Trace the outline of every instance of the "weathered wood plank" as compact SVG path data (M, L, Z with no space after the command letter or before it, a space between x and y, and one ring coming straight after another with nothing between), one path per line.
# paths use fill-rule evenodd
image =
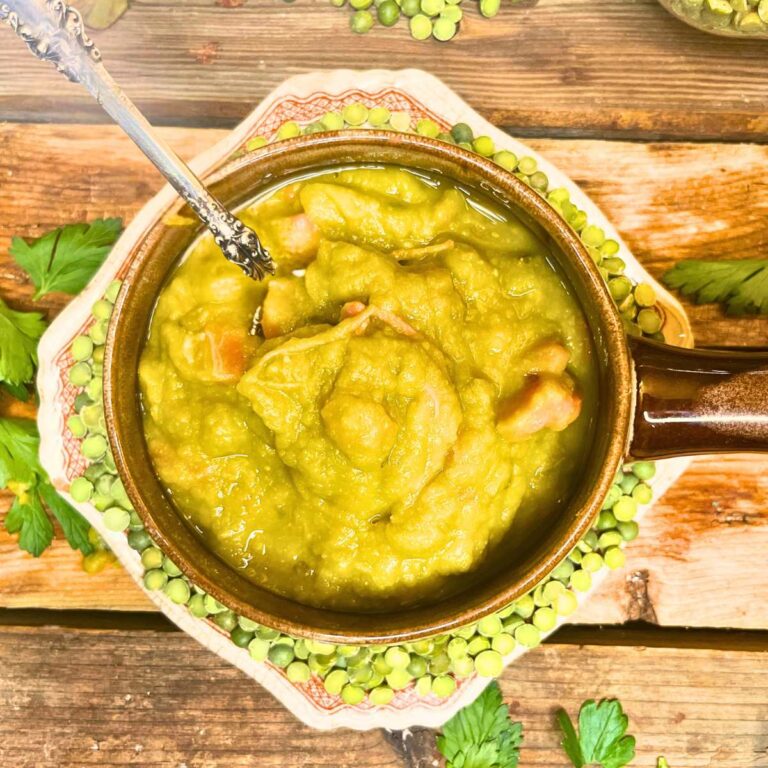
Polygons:
M768 549L768 512L764 506L768 495L768 458L755 456L698 458L677 483L641 521L641 535L627 547L627 568L611 575L575 619L580 622L616 623L640 619L665 626L721 627L768 629L768 612L757 607L768 592L768 574L764 569L765 553Z
M694 138L765 141L768 134L768 83L764 76L765 51L760 42L715 38L693 30L668 15L655 0L591 3L578 0L557 0L518 7L506 4L493 22L482 20L473 7L467 10L460 36L448 45L412 41L403 25L394 30L378 28L362 39L348 31L349 15L329 8L326 0L307 0L288 6L268 0L250 0L239 8L228 8L214 0L147 0L135 2L113 29L94 35L114 76L158 124L228 126L242 118L266 93L291 74L322 68L424 67L438 75L494 122L528 134ZM7 37L0 52L0 70L14 74L0 82L0 114L4 119L78 121L105 118L85 94L33 60L19 44Z
M699 460L646 521L642 538L630 548L629 571L613 575L596 599L586 607L580 621L618 622L642 615L665 625L766 626L765 612L754 611L755 600L768 592L768 576L760 564L767 545L765 460L749 457ZM617 142L540 140L530 142L583 184L614 221L640 257L658 275L678 259L701 253L713 258L733 255L760 257L768 245L768 188L760 170L768 163L768 147L745 145L630 144ZM49 228L72 221L117 214L128 219L161 183L151 167L115 128L104 126L0 125L0 179L5 180L0 201L0 295L23 307L31 307L32 290L6 253L11 235L36 236ZM61 541L38 562L20 552L9 535L0 532L0 606L147 609L149 604L121 570L90 578L79 569L79 557ZM697 337L702 343L765 344L768 337L768 318L733 320L712 307L689 307ZM186 157L192 156L224 134L216 130L164 129L164 136ZM662 553L657 540L675 531L676 549ZM54 297L46 305L52 314L63 304L65 297ZM0 398L0 411L4 411L10 400ZM15 415L33 415L28 406Z
M681 258L764 258L768 250L768 184L763 175L768 162L768 146L703 144L639 144L601 141L531 140L530 144L572 175L607 213L643 263L657 276ZM116 128L106 126L18 125L0 125L0 177L4 188L0 200L0 294L19 306L29 308L32 290L6 253L12 235L34 237L60 224L114 214L129 219L162 183L155 170ZM768 318L727 319L717 306L687 306L699 344L768 344ZM219 130L164 129L161 133L184 157L192 156L225 135ZM66 297L48 297L45 305L52 311L61 307Z
M0 630L0 657L7 673L0 689L0 764L26 768L142 765L199 768L303 765L339 767L399 765L379 732L360 734L319 734L298 724L274 699L236 670L209 653L190 638L175 634L57 631L39 628L31 630ZM25 644L20 654L18 643Z
M768 629L768 613L758 609L768 591L768 571L763 567L768 546L768 512L764 506L768 493L768 459L750 456L698 459L673 489L646 516L641 527L641 536L627 547L628 567L611 575L574 618L580 623L615 624L640 619L663 626L678 626ZM64 541L57 540L52 550L36 560L19 551L13 538L0 532L0 607L21 608L84 608L130 610L155 610L124 572L113 567L93 577L83 573L79 554L72 552ZM0 496L0 509L7 506Z
M405 766L406 762L380 732L314 732L301 725L260 687L180 633L93 631L46 628L0 627L0 763L25 768L144 765L183 766L190 768L297 766ZM514 717L522 721L526 732L520 764L561 768L566 763L553 722L553 713L560 705L573 713L586 697L618 696L623 702L639 745L635 766L653 766L657 755L664 753L672 765L700 768L717 763L734 768L764 767L768 738L765 724L768 719L768 656L759 653L683 648L576 646L553 643L531 652L506 671L501 685ZM429 734L419 735L419 754L433 759Z
M125 610L156 610L155 605L145 597L125 571L119 565L111 566L97 574L89 575L82 568L81 554L72 550L59 532L51 547L39 558L34 558L19 549L15 537L2 530L0 537L0 607L11 608L29 608ZM4 503L6 499L0 499L0 504ZM4 513L0 513L0 519L4 518Z
M127 221L163 185L163 179L120 130L111 126L16 125L0 123L0 262L0 296L23 309L42 308L54 315L70 298L62 295L48 295L40 302L30 302L34 290L7 252L14 235L32 238L63 224L116 215ZM224 135L222 131L191 131L178 129L164 132L182 158L189 159Z
M577 142L542 140L531 142L533 146L567 173L588 192L616 226L637 258L657 279L680 259L765 258L768 253L768 182L763 171L768 161L768 147L752 145L729 146L720 144L649 144L588 141ZM768 317L737 319L727 317L717 305L697 306L684 302L699 345L768 345Z

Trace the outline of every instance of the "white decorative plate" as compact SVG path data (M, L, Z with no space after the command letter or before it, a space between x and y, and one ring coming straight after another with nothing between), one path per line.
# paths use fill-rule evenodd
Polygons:
M291 120L303 125L354 102L408 112L416 119L431 118L445 131L458 122L468 123L477 135L489 135L499 149L534 157L554 187L567 187L573 203L586 212L588 220L620 243L627 275L635 281L653 283L667 316L665 331L669 342L692 347L692 333L681 305L638 264L606 217L572 180L530 149L487 122L439 80L423 71L360 71L340 70L313 73L290 78L274 91L229 135L193 160L191 166L203 176L219 168L253 136L272 137L282 123ZM126 272L129 250L162 216L164 211L176 198L175 192L167 186L143 207L124 232L109 258L87 288L57 317L40 342L38 385L41 399L38 420L41 437L41 459L55 486L95 527L142 589L142 569L138 553L130 548L123 533L110 532L103 526L100 513L88 503L76 504L66 492L72 479L83 473L84 465L77 440L66 430L65 421L71 415L76 392L66 377L73 362L69 350L72 340L89 326L92 303L101 298L112 280ZM399 692L389 706L375 707L367 703L351 706L326 693L319 678L297 686L289 682L282 670L270 664L252 661L247 651L234 645L227 635L210 622L196 618L158 592L146 592L167 617L187 633L261 684L307 725L324 729L346 727L361 730L382 727L399 730L416 725L437 727L474 698L488 682L477 676L461 681L450 698L418 697L412 688ZM683 458L659 462L653 487L656 500L678 478L689 462ZM518 646L504 661L508 665L528 649ZM593 591L602 579L596 578Z

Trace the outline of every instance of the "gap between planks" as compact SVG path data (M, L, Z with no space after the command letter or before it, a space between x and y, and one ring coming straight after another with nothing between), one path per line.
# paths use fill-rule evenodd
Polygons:
M672 648L684 648L704 650L726 650L768 653L768 630L742 630L706 628L663 627L640 621L619 625L566 624L545 640L545 644L585 646ZM14 609L0 608L0 628L22 631L38 628L71 632L83 632L95 635L117 631L161 633L182 631L161 613L136 611L29 609Z

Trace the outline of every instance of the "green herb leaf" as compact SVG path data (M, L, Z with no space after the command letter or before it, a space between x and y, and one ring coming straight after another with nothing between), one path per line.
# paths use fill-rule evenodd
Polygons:
M581 768L585 765L599 765L605 768L622 768L635 757L635 738L626 734L628 720L619 701L613 699L597 702L593 700L585 701L580 708L579 717L579 732L578 737L569 717L564 710L558 712L557 719L564 736L562 745L575 768Z
M568 757L575 768L582 768L585 764L580 745L579 740L572 722L569 716L565 710L561 709L556 713L556 720L562 730L564 737L561 744Z
M18 546L36 556L49 546L53 537L53 526L42 504L41 499L59 522L66 538L72 548L88 554L93 550L88 538L89 523L55 491L38 459L39 437L35 422L31 420L0 418L0 488L10 487L17 495L6 519L6 529L11 533L20 533Z
M657 768L670 768L669 764L664 756L659 756L657 759Z
M57 519L71 548L80 550L84 554L91 554L93 548L88 538L89 524L82 515L70 505L60 496L49 482L43 482L40 487L40 494L48 508Z
M19 533L18 543L20 548L37 557L51 544L54 534L53 524L43 508L37 492L26 494L24 500L20 497L15 498L6 518L5 526L9 533Z
M21 485L32 485L45 474L38 460L39 436L35 422L31 420L0 418L0 488L8 487L9 483L13 483Z
M473 703L461 710L444 725L442 735L437 737L437 747L447 760L447 768L516 768L519 757L519 750L522 739L522 724L510 722L508 706L504 704L498 684L493 681Z
M37 344L46 327L42 315L35 312L19 312L11 309L0 299L0 381L12 387L30 382L33 378L37 362Z
M452 761L448 761L447 765L456 768L487 768L501 764L498 759L498 751L496 745L492 742L486 742L482 744L471 744Z
M28 272L37 290L35 299L53 291L75 294L82 290L103 262L119 235L122 227L122 222L120 218L97 219L91 224L74 224L59 228L30 243L19 237L13 238L10 252L20 266Z
M716 302L725 303L728 314L737 315L752 313L768 314L768 260L723 260L719 261L685 260L677 264L661 278L667 286L680 290L686 296L690 296L698 303Z
M25 402L29 400L30 393L26 385L22 384L14 384L4 381L0 382L0 386L8 392L12 396L18 400Z

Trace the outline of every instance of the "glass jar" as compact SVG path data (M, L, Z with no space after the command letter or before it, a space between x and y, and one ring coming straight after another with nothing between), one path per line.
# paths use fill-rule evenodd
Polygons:
M662 5L674 15L689 24L701 30L711 33L725 36L768 39L768 0L658 0Z

